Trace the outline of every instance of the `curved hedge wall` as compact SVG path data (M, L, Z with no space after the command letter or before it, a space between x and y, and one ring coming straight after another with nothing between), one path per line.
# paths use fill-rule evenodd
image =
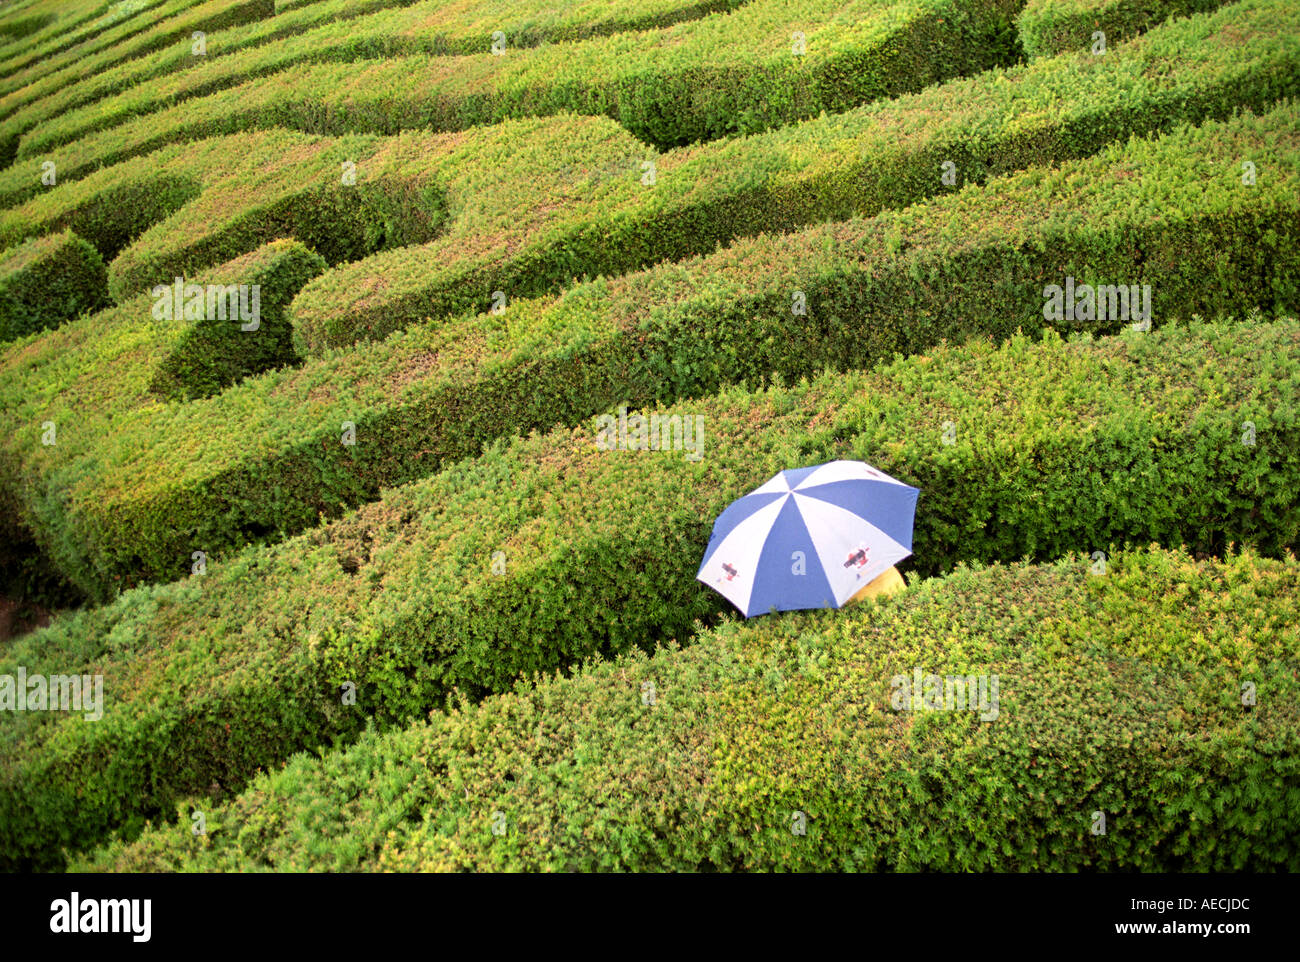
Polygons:
M147 11L142 11L103 33L64 50L47 54L29 65L0 79L0 119L6 118L20 107L98 71L180 40L190 38L193 31L215 30L273 16L275 0L167 0Z
M214 394L246 377L298 361L287 316L287 304L303 285L326 269L325 260L296 241L278 240L203 275L204 300L202 316L192 320L177 304L194 298L183 289L180 297L170 297L174 323L165 326L171 343L161 344L152 361L156 368L148 390L159 398L182 401ZM257 288L256 299L238 291L238 317L228 292L219 292L216 305L205 288ZM152 316L156 299L150 306Z
M124 20L133 18L129 30L119 30L110 37L109 42L118 42L149 27L153 20L139 15L164 5L168 0L136 0L130 4L113 5L106 10L105 0L42 0L26 7L27 11L49 11L56 18L38 32L17 41L11 41L0 47L0 77L9 77L43 59L49 58L73 46L81 45L107 31L120 27ZM82 52L94 49L83 45Z
M56 150L38 131L20 150L24 159L53 159L68 167L109 163L169 143L258 128L291 127L314 133L393 133L405 129L458 130L508 119L570 112L611 116L639 139L664 148L731 134L754 132L921 88L946 79L1015 63L1018 53L1013 20L1024 0L751 0L733 10L647 32L628 32L574 43L457 57L422 54L394 57L394 49L421 45L400 22L410 10L381 16L373 36L355 36L351 29L318 31L270 48L258 48L215 61L204 73L171 77L159 95L138 90L94 104L93 116L119 118L119 125ZM384 58L352 62L303 62L230 88L224 85L298 59L308 61L368 48ZM190 95L190 84L226 87L198 98ZM794 54L795 32L805 33L806 52Z
M68 355L59 369L21 358L0 366L11 386L0 398L21 430L2 444L25 475L22 515L28 518L70 577L100 599L142 580L169 580L187 571L195 547L220 555L239 545L305 527L476 451L493 438L575 422L624 401L640 404L711 392L723 383L862 366L899 352L923 351L941 339L1041 330L1045 287L1075 276L1080 283L1151 284L1153 324L1197 312L1211 316L1253 305L1268 311L1296 311L1300 299L1295 132L1300 106L1288 105L1265 115L1183 131L1152 142L1136 141L1054 171L1037 169L875 219L756 238L704 258L577 286L556 299L514 303L502 314L425 327L245 382L206 402L143 408L104 431L92 426L106 406L70 411L60 396L69 367L84 369L77 381L93 386L105 366ZM85 423L76 444L54 451L39 447L39 424L58 413L57 420ZM1056 325L1065 330L1114 331L1122 320L1079 320ZM1257 163L1258 184L1242 184L1242 157ZM356 425L357 444L340 444L344 422ZM796 291L805 295L808 315L793 314Z
M399 56L416 53L469 55L489 52L495 32L505 33L510 50L551 42L572 41L626 31L654 29L740 6L752 0L586 0L557 7L546 0L480 0L474 4L458 3L450 12L445 0L325 0L251 24L214 33L207 41L207 59L196 63L188 40L172 48L129 61L53 93L15 112L5 125L26 132L17 150L20 158L34 156L135 116L208 94L297 64Z
M22 134L29 129L25 121L14 121L13 114L97 73L180 40L191 38L194 31L214 30L271 17L274 12L274 0L212 0L196 3L191 0L166 0L162 3L149 5L123 21L74 45L59 40L52 51L28 62L7 76L0 77L0 118L6 122L0 136L0 166L7 166L14 161Z
M280 240L188 280L203 285L256 285L259 289L260 325L241 331L241 320L197 319L154 317L155 299L148 294L9 346L0 369L0 386L7 417L21 408L38 416L23 453L7 445L0 449L0 536L0 564L27 564L10 550L26 544L17 554L30 555L37 546L47 559L79 552L50 527L51 515L31 510L33 487L46 491L59 487L64 454L85 453L87 440L120 434L130 437L138 427L131 414L159 407L159 400L207 395L248 375L294 359L285 313L286 305L305 280L324 267L320 259L297 242Z
M1018 35L1025 52L1032 57L1050 56L1072 50L1093 50L1095 31L1104 33L1107 48L1131 38L1171 17L1183 16L1215 10L1231 0L1029 0L1017 20Z
M1297 684L1300 565L1242 554L1200 562L1181 551L1133 550L1110 557L1104 576L1079 557L1050 564L964 568L865 607L730 621L697 637L689 648L628 655L563 679L545 679L398 731L364 733L353 747L318 758L301 754L222 805L200 799L179 807L180 820L72 862L77 871L719 871L1296 871L1295 813L1300 802L1300 689ZM992 675L998 678L996 711L895 711L893 677L913 678L916 670L942 677L984 677L990 707ZM207 835L192 836L188 814L195 806L206 813ZM1257 704L1242 706L1242 683L1257 685ZM1106 834L1091 834L1097 810L1106 815Z
M685 402L668 412L705 419L699 461L680 451L599 450L594 424L503 445L277 547L251 550L186 581L128 592L106 607L64 618L12 646L0 659L0 673L66 673L74 666L105 675L106 712L96 723L44 713L7 713L0 721L0 861L9 866L51 866L62 846L87 845L114 829L130 835L188 794L235 791L255 772L299 750L354 738L368 722L409 722L455 692L473 697L509 689L519 677L675 637L727 606L694 578L713 516L781 468L842 458L864 459L922 491L913 542L918 570L934 574L961 560L1043 558L1153 540L1211 551L1247 541L1272 554L1297 544L1300 510L1292 494L1300 482L1300 324L1285 322L1166 328L1096 341L1014 338L1000 349L978 341L898 361L873 372L828 376L796 387ZM341 703L340 685L355 684L356 705ZM953 445L941 441L946 421L956 426ZM1242 441L1245 421L1254 425L1253 445Z
M69 230L29 240L0 254L0 343L60 324L83 313L94 311L109 304L106 271L102 257L90 244Z
M976 184L995 174L1087 155L1116 140L1268 105L1300 91L1300 16L1287 0L1249 0L1217 15L1170 24L1100 58L1069 57L928 89L920 94L752 137L655 156L613 123L567 117L502 124L457 135L407 135L387 140L315 141L281 132L167 150L59 186L0 218L0 239L12 244L33 233L71 226L111 257L110 284L118 298L236 256L270 238L249 223L267 218L272 198L286 207L277 217L330 261L352 260L381 247L418 242L385 227L396 215L370 219L363 242L342 246L318 209L321 193L338 194L340 160L353 161L358 184L436 182L433 200L413 192L401 209L439 218L450 197L445 231L417 246L378 254L329 272L306 289L293 313L309 350L381 336L429 317L487 310L494 289L516 298L562 289L578 274L620 273L660 260L688 257L740 236L901 206L952 189L942 181L942 164L954 163L958 185ZM0 173L0 192L12 203L36 188L35 168ZM655 186L642 186L643 164L651 159L658 166ZM291 162L328 153L334 164ZM77 176L60 160L60 178Z

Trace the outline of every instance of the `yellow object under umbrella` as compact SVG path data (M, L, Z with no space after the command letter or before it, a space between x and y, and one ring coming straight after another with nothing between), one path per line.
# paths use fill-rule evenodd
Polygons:
M867 584L850 598L847 603L851 604L867 598L883 597L894 594L906 588L906 581L896 567L890 567L885 571Z

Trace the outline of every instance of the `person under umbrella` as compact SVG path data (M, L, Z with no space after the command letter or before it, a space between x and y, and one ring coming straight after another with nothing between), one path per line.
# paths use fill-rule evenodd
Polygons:
M849 602L901 590L905 583L894 565L911 555L913 521L919 491L860 461L839 460L820 465L782 471L755 490L729 505L716 520L696 579L720 592L747 617L769 612L843 606Z

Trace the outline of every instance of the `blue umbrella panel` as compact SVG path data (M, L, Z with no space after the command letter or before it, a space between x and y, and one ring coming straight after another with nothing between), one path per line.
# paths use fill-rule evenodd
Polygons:
M729 506L717 519L696 579L720 592L747 617L768 612L841 606L869 582L911 554L914 514L919 491L862 462L842 460L805 468L785 470Z

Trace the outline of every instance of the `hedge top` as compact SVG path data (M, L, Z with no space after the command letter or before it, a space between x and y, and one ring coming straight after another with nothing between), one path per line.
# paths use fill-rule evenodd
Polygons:
M257 75L256 61L290 55L318 57L321 44L296 38L217 61L193 79L219 91L187 99L187 89L177 90L178 103L139 89L93 105L96 116L115 116L123 123L52 150L33 141L23 158L53 161L70 175L176 141L252 128L291 126L315 133L391 133L403 129L453 130L515 117L571 112L611 115L642 140L664 147L763 129L923 87L946 78L1012 61L1011 21L1021 0L751 0L733 10L647 32L629 32L567 44L454 57L418 55L344 63L304 63L225 89L218 89L247 70ZM326 52L352 41L337 28L325 43ZM795 54L796 33L805 33L806 53ZM385 50L392 30L384 29L375 45ZM189 70L169 82L188 84Z
M203 31L272 16L275 6L270 0L167 0L145 16L150 20L146 27L143 18L132 18L94 38L62 51L51 54L0 80L0 118L5 118L20 107L98 71L169 44L180 38L189 38L194 31Z
M324 511L437 465L439 457L463 457L500 434L589 414L610 402L609 390L646 401L712 390L722 381L809 372L810 365L847 360L802 332L794 340L810 349L794 358L784 351L792 291L860 287L906 249L905 268L920 277L949 275L967 253L1017 248L1105 251L1135 231L1252 218L1287 217L1297 193L1296 104L1266 114L1181 130L1153 143L1136 141L1054 170L1032 169L992 185L875 218L756 238L694 261L668 264L634 275L579 284L558 298L513 302L504 313L421 327L244 382L211 399L184 405L110 405L116 429L101 436L88 429L57 449L41 448L39 427L47 418L76 427L85 422L60 396L62 383L110 376L70 350L50 347L66 367L46 367L30 353L3 355L11 391L0 390L0 404L21 427L5 444L32 500L22 513L59 533L60 543L90 543L113 556L108 531L123 511L135 520L120 531L136 546L127 553L136 565L166 529L202 529L224 550L230 534L205 525L214 496L227 506L218 516L234 518L229 499L274 528L300 526ZM385 418L414 415L438 398L455 399L446 417L458 426L440 435L435 423L418 434L427 463L358 458L336 444L344 421L362 426L362 454ZM514 384L534 371L569 371L566 381L519 399L494 398L493 386ZM1041 324L1041 285L1062 279L997 276L984 282L1030 289L1030 323ZM859 362L870 347L929 344L923 331L912 336L844 345ZM150 578L176 569L168 534L144 568ZM1241 183L1241 157L1252 157L1262 175L1253 187ZM761 334L752 317L771 318L770 333ZM719 324L739 304L739 325ZM68 493L90 514L69 513ZM937 321L922 309L918 322L931 330ZM106 557L95 557L95 568L118 563ZM988 330L982 318L966 332ZM1268 241L1251 233L1250 245Z
M623 31L658 27L738 6L750 0L637 0L614 3L609 0L586 0L557 7L542 0L505 3L495 0L458 4L450 9L444 0L324 0L253 23L216 32L207 38L205 57L195 58L188 38L173 47L127 61L16 110L6 126L28 132L18 150L18 157L31 157L93 131L121 122L124 118L215 91L299 63L407 55L423 52L437 55L487 53L498 31L511 49Z
M595 423L500 444L435 476L395 489L350 515L278 545L247 550L199 578L131 590L108 605L61 620L15 643L0 659L0 673L14 665L61 674L78 666L104 673L116 707L95 725L37 714L4 718L0 740L58 737L64 745L125 737L138 707L193 701L290 673L337 643L340 657L407 636L400 626L417 610L423 619L446 619L436 638L423 634L418 644L435 677L451 675L464 691L501 690L518 671L499 651L535 634L541 611L577 573L611 537L679 571L651 566L645 574L682 598L674 621L720 610L726 603L693 579L712 518L737 496L790 464L846 458L865 460L925 492L917 512L916 557L929 573L949 568L962 553L1047 556L1107 544L1115 525L1160 535L1206 509L1129 486L1128 512L1113 511L1096 486L1127 481L1077 467L1077 449L1148 472L1147 458L1191 436L1196 452L1218 442L1213 462L1250 462L1239 470L1272 484L1277 449L1237 444L1239 422L1251 417L1262 431L1293 437L1300 414L1300 327L1293 320L1244 324L1176 326L1100 339L1014 338L999 348L978 340L855 372L754 393L737 390L674 405L661 414L703 417L707 438L700 462L673 452L599 451ZM976 491L933 480L963 471L980 476L1009 457L1052 475L1064 455L1073 479L1094 494L1084 512L1064 513L1078 492L1035 489L1036 476L994 471L1005 482ZM1234 494L1199 489L1203 466L1190 464L1186 490L1208 503ZM605 621L634 617L618 609L598 612L580 630L605 635ZM670 620L653 594L634 602L638 616ZM401 679L388 710L410 712L411 679ZM488 560L498 550L511 560L507 578L491 574ZM1295 518L1289 530L1271 531L1269 549L1295 541ZM946 419L962 426L954 445L938 440ZM605 576L626 579L621 549ZM15 747L0 756L16 766L32 755ZM527 646L527 657L544 662L556 652ZM985 531L994 504L1007 513ZM427 645L439 645L447 660L434 659ZM366 683L393 685L382 674Z
M1029 0L1017 19L1017 30L1024 49L1031 57L1048 56L1071 50L1096 50L1095 56L1106 56L1113 45L1128 39L1172 16L1181 16L1209 11L1224 5L1231 0Z
M686 257L737 235L878 210L943 190L936 171L941 160L956 158L962 183L976 182L991 173L1090 152L1109 139L1138 130L1160 129L1184 117L1226 116L1248 90L1252 104L1295 92L1300 51L1300 16L1287 0L1248 0L1218 14L1173 23L1097 59L1076 55L934 87L914 95L748 138L657 155L608 125L529 121L443 138L411 134L405 170L443 184L448 195L461 197L464 215L490 206L468 192L486 193L506 201L485 219L451 219L446 232L429 244L386 253L331 271L305 291L294 311L305 345L312 349L382 335L425 317L487 309L495 288L512 298L557 288L579 273L617 273L666 257ZM248 218L266 217L267 200L309 196L339 184L328 163L307 170L283 162L279 136L246 139L247 149L196 147L202 167L174 149L60 186L0 218L0 239L11 244L31 233L71 226L109 255L149 224L156 225L126 249L109 274L117 297L242 253L232 226L239 223L249 246L271 238L247 229ZM381 183L390 171L367 160L378 150L353 140L351 151L327 149L334 162L354 160L359 182ZM238 204L210 222L211 205L183 206L224 177L221 202ZM106 198L136 190L150 195L147 203L130 205L127 224ZM281 178L248 180L238 165L259 166L270 159ZM165 193L158 187L162 167L191 186ZM490 169L502 155L525 166L527 177ZM14 190L35 176L16 168L0 175ZM728 216L703 223L698 213L726 204ZM371 217L366 236L382 236L387 217ZM646 161L657 166L654 187L641 186ZM79 210L100 208L93 219Z
M1264 209L1300 195L1300 103L1266 114L1184 129L1155 141L1134 140L1056 169L1034 169L997 183L997 189L972 190L870 219L823 225L792 234L759 236L710 255L612 279L598 279L569 288L560 296L513 302L502 316L490 313L442 325L423 326L381 342L330 352L311 364L255 378L215 398L182 407L147 411L136 457L122 464L121 483L109 483L101 454L95 480L101 499L118 486L141 496L193 480L216 465L251 464L270 450L334 432L340 422L395 403L406 393L428 392L431 384L480 380L551 355L564 356L607 341L612 333L639 331L641 340L668 337L691 317L702 323L713 303L769 298L774 321L789 310L790 292L804 285L810 263L829 273L843 260L868 271L903 248L942 260L984 245L1052 244L1059 238L1108 237L1123 223L1177 223L1193 216L1231 213L1248 200ZM1248 156L1265 174L1253 188L1242 185L1240 163ZM666 400L691 386L661 381L658 397ZM22 420L24 409L15 396L2 404ZM51 398L57 396L57 381L40 392L23 391ZM237 411L238 433L226 429Z
M366 733L352 746L325 756L297 755L281 770L261 775L233 801L208 806L204 837L167 824L73 862L77 871L598 870L802 869L1073 870L1088 868L1259 867L1261 858L1296 867L1285 845L1269 850L1284 813L1232 798L1232 832L1217 818L1189 818L1212 804L1216 773L1261 772L1294 780L1300 727L1294 667L1300 657L1300 564L1236 553L1220 561L1195 561L1184 552L1134 549L1111 556L1104 577L1078 556L1046 565L979 566L916 584L898 596L844 612L810 612L712 628L687 648L632 653L566 678L546 678L400 730ZM973 711L895 711L899 677L911 684L918 667L927 676L998 679L996 719L986 723ZM1085 827L1098 806L1126 830L1100 845ZM1243 712L1239 695L1243 677L1258 685L1258 706ZM791 837L791 812L807 816L806 836ZM1062 803L1082 792L1090 807L1081 815ZM505 834L490 831L497 811L504 816ZM617 815L600 800L620 798Z

